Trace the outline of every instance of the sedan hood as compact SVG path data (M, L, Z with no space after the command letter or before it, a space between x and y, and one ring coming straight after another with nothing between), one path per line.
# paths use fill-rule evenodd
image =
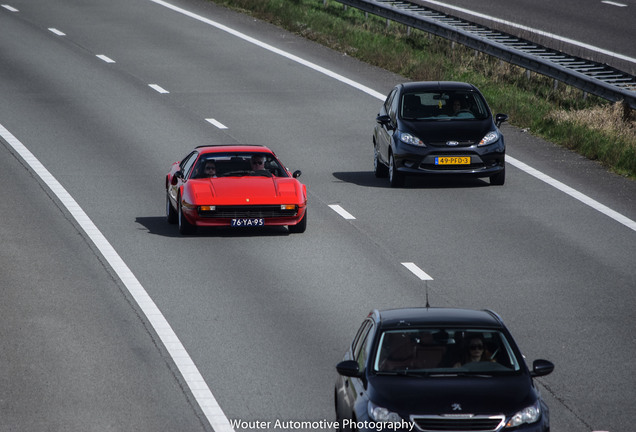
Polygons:
M376 376L369 379L371 401L375 404L408 416L409 415L472 414L479 415L492 414L502 414L511 415L535 402L537 397L527 375L480 377L475 376L419 377L393 376Z
M403 121L400 130L405 132L409 132L421 139L426 144L445 143L450 140L462 142L467 141L478 142L489 132L495 128L491 118L483 120L478 120L474 119L468 120L459 120L455 119L441 120Z
M287 177L264 177L246 176L244 177L225 177L196 180L191 180L191 186L197 204L235 205L252 204L250 205L269 204L297 203L302 197L302 184L295 179Z

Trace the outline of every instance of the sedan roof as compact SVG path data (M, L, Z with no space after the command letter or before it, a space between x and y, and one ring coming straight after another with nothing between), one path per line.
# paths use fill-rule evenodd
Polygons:
M471 84L463 82L447 81L421 81L419 82L411 82L403 83L402 85L404 89L409 91L414 90L459 90L476 90L475 86Z
M480 310L449 308L441 308L422 307L418 308L411 308L395 309L376 311L379 316L381 329L398 328L403 328L409 326L438 326L461 327L468 326L472 327L495 328L504 328L503 323L497 314L489 310Z

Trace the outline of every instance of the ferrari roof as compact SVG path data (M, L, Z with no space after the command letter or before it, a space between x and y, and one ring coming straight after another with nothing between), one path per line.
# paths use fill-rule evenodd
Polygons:
M273 154L272 150L262 145L250 145L242 144L238 145L234 144L220 144L216 145L207 145L195 147L199 152L203 154L207 153L228 152L244 152L265 151Z

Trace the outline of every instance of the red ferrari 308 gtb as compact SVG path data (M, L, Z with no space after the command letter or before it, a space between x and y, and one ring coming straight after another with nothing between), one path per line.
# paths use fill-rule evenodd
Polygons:
M197 147L179 162L173 163L166 177L166 218L169 223L178 223L180 233L185 234L192 233L199 227L229 226L236 227L257 227L261 226L286 225L291 233L300 233L305 231L307 223L307 197L306 186L296 179L302 172L296 171L292 174L277 158L273 151L264 146L252 145L214 145Z

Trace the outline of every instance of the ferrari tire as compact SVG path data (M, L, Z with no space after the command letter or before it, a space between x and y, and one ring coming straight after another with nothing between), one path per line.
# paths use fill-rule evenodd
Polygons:
M389 159L389 181L391 188L395 188L404 186L405 182L405 175L398 171L393 154L390 154Z
M166 219L169 224L176 224L178 220L178 217L177 212L171 204L168 193L166 193Z
M289 225L288 228L290 233L303 233L306 231L307 223L307 210L305 210L305 213L303 217L300 222L295 225Z
M192 225L186 218L183 213L181 200L179 196L178 203L179 208L178 211L178 226L179 232L183 235L191 234L195 232L196 226Z

